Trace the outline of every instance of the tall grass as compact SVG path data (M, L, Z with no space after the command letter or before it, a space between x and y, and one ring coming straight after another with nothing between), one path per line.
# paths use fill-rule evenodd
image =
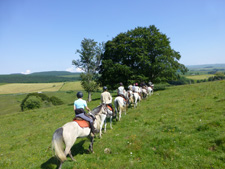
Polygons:
M63 168L71 169L76 168L179 168L225 168L225 135L224 131L225 125L225 81L216 81L190 85L170 87L162 91L155 92L154 95L141 102L136 109L129 108L126 116L122 113L122 118L120 122L113 121L113 130L107 129L107 133L103 135L102 139L96 138L94 144L94 154L89 154L87 151L89 143L88 138L78 139L72 149L72 153L78 162L74 162L69 159L63 164ZM0 141L0 164L1 168L41 168L45 169L49 168L57 168L58 162L53 155L50 146L52 134L56 129L72 119L74 115L73 108L73 102L75 98L75 93L59 93L57 94L66 99L65 105L31 111L19 112L12 114L2 115L0 121L1 126ZM94 93L92 102L88 103L89 108L95 108L100 102L100 93ZM104 152L104 148L109 148L112 152L105 154ZM83 97L87 99L87 94Z

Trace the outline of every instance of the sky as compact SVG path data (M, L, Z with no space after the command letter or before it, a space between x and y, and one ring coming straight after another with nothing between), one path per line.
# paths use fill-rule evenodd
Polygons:
M171 47L181 55L180 63L186 65L196 65L225 63L225 0L123 0L26 0L0 0L0 74L7 74L20 73L27 74L35 72L50 71L61 71L80 72L72 63L72 60L76 60L80 58L76 50L81 48L81 42L84 38L93 39L97 42L106 42L113 39L120 33L124 33L137 27L148 27L151 25L155 25L161 33L166 34L169 39Z

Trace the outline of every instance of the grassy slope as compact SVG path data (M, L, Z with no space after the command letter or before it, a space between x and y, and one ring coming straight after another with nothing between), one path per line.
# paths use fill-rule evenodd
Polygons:
M72 150L72 154L74 155L77 162L67 161L63 164L63 168L149 168L225 168L225 135L224 131L225 125L225 109L224 105L225 101L225 81L219 81L215 82L205 83L183 86L171 87L164 91L157 92L146 100L142 101L137 109L130 108L126 116L123 113L122 121L118 122L114 121L113 130L108 130L101 140L97 138L94 144L95 154L88 154L87 151L89 143L86 139L78 139ZM67 93L69 96L62 96L68 99L65 105L56 107L17 113L6 115L2 115L0 121L1 126L0 141L0 167L5 168L56 168L57 164L57 160L52 156L52 152L49 148L53 132L59 127L72 119L73 115L72 104L74 100L74 93ZM88 104L90 108L96 107L99 103L99 97L100 93L96 93L93 97L95 101ZM104 154L104 148L111 148L111 154Z

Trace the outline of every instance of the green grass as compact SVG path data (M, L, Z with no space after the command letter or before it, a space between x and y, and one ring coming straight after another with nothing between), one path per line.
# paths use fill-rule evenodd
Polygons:
M87 151L89 143L88 138L78 139L72 149L72 153L78 162L74 162L69 159L63 164L63 168L71 169L80 168L185 168L200 168L225 168L225 135L224 131L225 125L225 81L216 81L190 85L170 87L162 91L155 92L154 95L141 102L136 109L129 108L126 116L122 113L122 118L120 122L113 121L113 130L107 129L107 133L103 135L102 139L96 138L94 144L94 154L89 154ZM0 124L0 164L1 168L41 168L45 169L56 168L59 163L54 157L50 148L52 134L56 129L72 119L74 115L72 103L75 99L75 92L58 92L54 94L61 97L65 103L64 105L36 110L1 115ZM94 93L92 102L87 104L91 109L97 106L100 102L100 93ZM112 153L108 154L103 153L105 148L110 148ZM86 92L84 98L88 98Z

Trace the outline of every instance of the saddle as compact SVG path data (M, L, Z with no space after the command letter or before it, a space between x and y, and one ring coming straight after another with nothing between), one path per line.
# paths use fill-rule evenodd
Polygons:
M90 125L89 122L82 119L83 118L76 117L72 120L76 122L77 122L80 127L82 128L89 127L90 129Z
M108 105L107 104L107 108L111 111L112 111L112 107Z

